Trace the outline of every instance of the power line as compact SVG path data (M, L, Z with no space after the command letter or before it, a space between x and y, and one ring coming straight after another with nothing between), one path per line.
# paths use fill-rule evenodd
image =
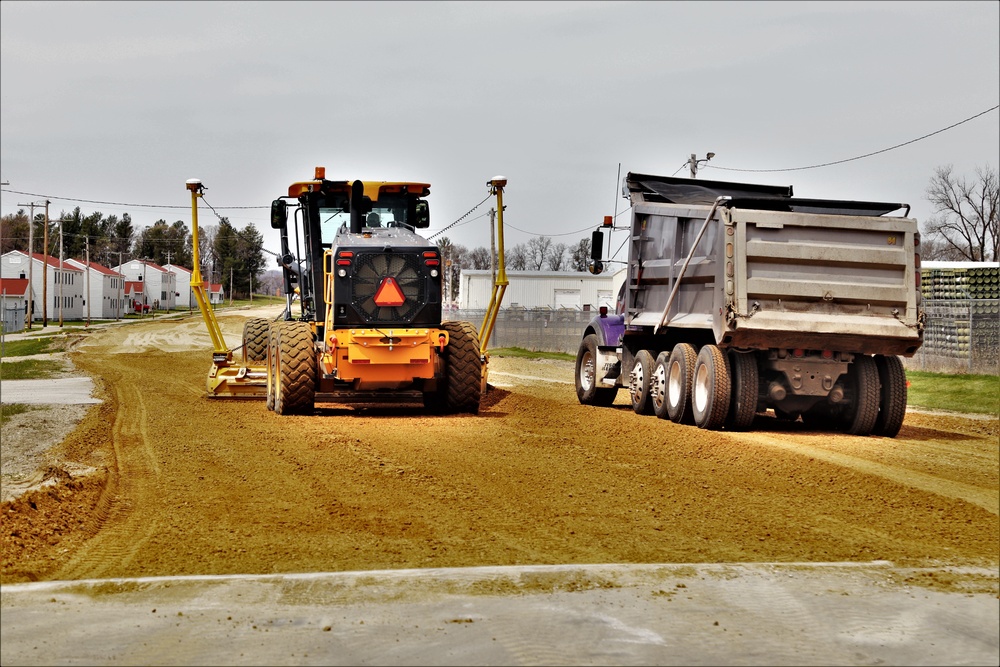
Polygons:
M854 157L825 163L801 167L778 169L741 169L721 167L717 165L706 164L705 167L728 171L753 172L759 173L768 172L781 172L805 170L835 165L858 160L894 150L941 133L954 128L1000 108L999 104L989 109L946 127L922 136L893 146Z
M167 209L185 209L189 210L191 206L177 205L158 205L131 203L90 200L29 193L7 189L1 191L35 197L45 198L54 200L122 207L150 208ZM229 206L217 208L227 210L244 209L268 209L270 206Z

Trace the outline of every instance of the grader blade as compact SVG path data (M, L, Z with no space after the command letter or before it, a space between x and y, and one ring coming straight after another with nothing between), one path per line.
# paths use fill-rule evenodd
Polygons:
M266 399L267 393L267 370L265 366L235 366L212 363L207 381L208 398L219 399L260 400Z

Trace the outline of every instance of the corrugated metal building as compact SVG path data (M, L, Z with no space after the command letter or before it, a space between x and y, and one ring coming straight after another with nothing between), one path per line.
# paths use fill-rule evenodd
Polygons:
M509 283L504 295L502 308L515 308L534 309L541 308L583 310L596 310L603 304L613 311L616 292L621 283L618 275L608 272L598 275L580 272L527 271L508 271L507 276ZM487 308L493 291L493 276L490 270L467 270L461 271L458 309L467 310L478 310Z

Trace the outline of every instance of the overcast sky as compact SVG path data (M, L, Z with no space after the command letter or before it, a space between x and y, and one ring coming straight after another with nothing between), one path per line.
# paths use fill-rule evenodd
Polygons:
M331 180L413 180L431 183L432 233L448 226L487 197L490 177L507 176L505 224L508 248L540 234L573 246L609 215L626 211L618 171L686 176L688 156L715 153L698 178L793 186L798 197L906 202L921 222L933 214L924 192L937 167L948 165L969 178L979 166L999 167L1000 2L960 2L37 2L5 0L0 4L0 160L3 215L48 196L53 218L79 205L84 213L130 214L138 229L161 219L190 223L189 178L200 178L207 188L204 199L238 226L257 224L270 251L279 250L266 208L295 181L312 179L314 166L325 166ZM488 201L444 235L470 248L489 245ZM972 121L890 151L878 152L930 134L993 108ZM201 209L200 225L217 222L209 210Z

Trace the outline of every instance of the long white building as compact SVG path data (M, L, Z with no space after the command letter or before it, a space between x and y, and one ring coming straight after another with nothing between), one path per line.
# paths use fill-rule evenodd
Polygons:
M508 284L502 304L503 309L520 307L528 309L546 308L596 311L602 305L614 310L616 291L621 282L610 272L597 275L582 272L514 271L507 270ZM478 310L488 308L493 288L493 274L488 270L474 270L466 269L461 272L458 308L464 310Z
M178 291L177 286L177 275L152 261L135 259L112 268L124 276L126 281L143 282L143 294L146 304L157 310L171 310L176 307Z
M86 299L83 270L71 264L66 260L61 263L58 258L36 253L29 258L27 253L17 250L13 250L0 256L0 277L14 279L29 279L32 298L33 321L41 321L46 316L51 320L81 320L84 316L83 310ZM47 303L43 305L43 294L47 299Z
M90 319L121 319L128 311L124 287L125 277L118 272L94 262L88 263L74 259L70 259L65 262L84 271L84 288L87 292L87 298L83 308L83 317Z

